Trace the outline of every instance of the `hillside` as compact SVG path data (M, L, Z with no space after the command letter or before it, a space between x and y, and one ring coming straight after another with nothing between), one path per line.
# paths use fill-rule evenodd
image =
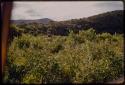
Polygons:
M96 31L97 32L101 33L104 32L112 33L112 34L116 32L117 33L123 33L123 11L121 10L115 10L117 11L113 11L100 14L89 17L88 18L74 19L66 21L58 22L63 24L66 25L67 28L71 28L73 29L74 27L74 30L82 30L90 28L94 28Z
M20 21L22 20L16 21L17 25L17 27L19 27L20 32L22 32L21 30L23 27L23 32L28 33L26 32L30 33L34 33L35 35L39 34L43 33L41 34L57 35L67 35L69 34L69 30L71 30L77 33L80 30L84 30L90 28L91 28L95 29L97 33L107 32L112 34L117 33L123 33L123 11L121 10L117 10L115 11L109 12L93 16L87 18L75 19L65 21L61 21L57 22L58 21L53 21L47 18L43 19L28 21L30 20L25 20L25 24L17 24L22 22ZM45 24L42 23L47 23ZM35 29L34 27L35 24Z
M88 22L89 20L93 28L96 28L97 31L102 32L108 32L112 33L116 32L119 33L123 33L123 15L124 17L123 12L122 10L116 10L118 11L114 11L101 14L93 16L88 18Z

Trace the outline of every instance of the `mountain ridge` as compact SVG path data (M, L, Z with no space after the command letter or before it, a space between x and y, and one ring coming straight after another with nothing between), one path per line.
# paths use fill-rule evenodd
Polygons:
M51 21L54 21L48 18L41 18L43 19L38 19L26 20L11 20L11 23L16 24L23 24L36 23L41 23L46 24Z
M112 34L117 33L123 33L123 10L115 10L117 11L113 11L100 14L86 18L74 19L63 21L54 21L47 18L47 22L45 24L41 23L41 22L42 19L38 19L38 21L34 23L36 23L35 28L34 28L33 24L21 23L25 25L20 26L22 25L18 24L17 26L23 28L23 29L25 32L26 33L32 33L36 35L39 34L43 33L46 34L50 33L48 34L53 35L68 35L70 30L71 30L77 33L78 32L81 30L85 30L91 28L92 28L97 31L95 32L98 33L107 32ZM22 30L21 32L23 32Z

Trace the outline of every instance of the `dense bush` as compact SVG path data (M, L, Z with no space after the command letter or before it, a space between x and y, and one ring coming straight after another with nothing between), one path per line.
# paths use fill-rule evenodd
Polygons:
M118 77L123 74L123 49L123 35L121 34L116 34L112 35L107 33L97 34L96 34L95 30L91 29L87 29L89 30L80 31L77 34L72 31L71 30L68 36L61 36L51 35L53 36L49 37L46 35L40 35L34 36L30 34L22 34L22 36L15 37L13 41L10 45L8 49L7 65L6 66L4 77L4 82L7 83L7 82L12 83L33 83L37 84L42 83L79 83L100 82L105 82L105 81L114 79Z

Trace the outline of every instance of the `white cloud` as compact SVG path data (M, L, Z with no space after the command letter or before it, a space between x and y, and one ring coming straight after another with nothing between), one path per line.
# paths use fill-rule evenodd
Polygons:
M55 20L64 20L76 18L81 18L90 16L94 15L108 11L117 10L123 10L123 3L120 1L99 1L101 2L97 1L77 1L73 2L75 1L65 2L66 1L54 2L55 1L51 2L47 1L47 2L42 1L38 2L39 1L33 2L28 2L24 1L26 2L14 2L14 7L12 13L12 19L32 19L49 18Z

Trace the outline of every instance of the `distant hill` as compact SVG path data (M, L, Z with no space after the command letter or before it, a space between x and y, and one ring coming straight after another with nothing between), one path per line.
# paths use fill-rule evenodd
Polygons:
M124 17L123 12L123 10L115 10L117 11L113 11L100 14L92 16L87 18L75 19L64 21L60 22L62 23L66 23L64 24L68 26L69 24L73 26L72 27L75 29L73 30L81 30L90 28L94 28L96 31L97 32L103 32L116 33L114 32L119 33L123 33L123 15Z
M12 22L18 24L17 26L21 29L24 29L22 30L24 31L20 30L21 33L25 32L23 33L30 33L34 35L41 34L59 35L65 36L63 35L68 35L70 30L71 30L77 33L78 32L81 30L83 30L91 28L95 29L97 33L107 32L112 34L117 33L123 33L123 10L115 10L117 11L113 11L100 14L92 16L87 18L73 19L65 21L54 21L50 19L47 18L35 20L16 20ZM31 23L36 23L34 29L34 24L28 24ZM41 23L43 24L40 24Z
M35 23L39 23L46 24L50 22L50 21L54 21L53 20L46 18L42 18L44 19L40 19L30 20L11 20L11 23L16 24L23 24L26 23L24 24Z
M87 18L87 20L91 23L89 24L99 32L108 32L112 33L116 32L119 33L123 33L123 15L124 17L123 12L122 10L115 10L117 11L113 11L101 14L90 17Z

